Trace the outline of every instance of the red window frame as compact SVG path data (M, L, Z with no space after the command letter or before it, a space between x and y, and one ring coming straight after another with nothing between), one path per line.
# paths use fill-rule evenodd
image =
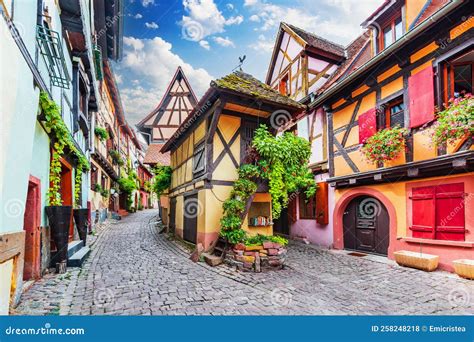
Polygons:
M383 128L391 128L391 122L392 114L391 112L392 108L401 104L403 104L403 108L402 110L395 113L393 114L399 114L397 113L403 112L404 114L405 108L405 104L404 106L403 98L400 98L390 102L386 105L385 114L385 127ZM400 127L403 128L405 127Z
M465 202L464 183L449 183L433 186L416 187L412 189L412 195L410 198L412 201L412 224L410 228L413 237L438 240L465 241Z
M449 61L443 65L443 92L444 96L443 99L444 103L448 103L448 99L454 98L454 88L455 84L454 79L454 70L456 66L471 65L471 87L474 93L474 61L457 63L450 63Z
M315 219L317 218L316 207L316 196L314 196L309 199L307 199L305 193L301 193L299 196L299 218L302 219Z
M385 49L392 44L397 41L400 37L396 38L396 32L395 28L398 21L400 21L400 22L402 26L402 36L404 32L403 27L403 21L401 17L402 16L397 16L390 19L390 20L386 25L382 26L381 31L379 34L379 50L381 51ZM385 35L384 33L387 28L390 28L392 37L392 42L389 46L385 46Z
M290 95L289 82L290 76L289 78L289 73L286 73L281 79L279 83L279 92L284 95Z

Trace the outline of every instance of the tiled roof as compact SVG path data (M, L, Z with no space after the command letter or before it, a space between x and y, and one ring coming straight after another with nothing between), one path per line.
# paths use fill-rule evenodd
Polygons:
M153 165L156 164L163 165L167 166L170 165L170 153L168 152L164 153L160 152L161 149L164 145L164 143L153 143L148 146L144 160L144 164L149 164Z
M287 96L283 95L266 84L253 77L252 75L239 71L233 73L211 82L211 87L212 87L224 90L229 90L248 95L257 99L260 99L296 108L304 108L305 106Z
M366 62L371 58L370 45L369 47L370 42L368 34L362 34L356 39L347 46L346 49L347 58L338 68L331 76L327 81L318 91L318 94L329 88L333 84L349 75L353 71Z
M424 9L419 17L414 24L411 25L410 29L418 25L429 17L450 1L444 0L432 0L428 3L430 4L425 8Z
M345 50L343 46L339 44L330 41L326 39L289 24L285 23L286 25L311 46L338 56L343 57L345 56Z

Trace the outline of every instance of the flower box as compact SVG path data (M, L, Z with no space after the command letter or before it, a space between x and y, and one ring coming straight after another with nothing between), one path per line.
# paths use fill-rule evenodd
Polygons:
M416 252L402 250L400 251L394 252L395 260L399 265L418 269L430 272L435 270L437 268L439 260L439 256Z
M454 260L453 263L454 268L456 273L461 277L469 279L474 279L474 260L468 259L461 259L457 260Z

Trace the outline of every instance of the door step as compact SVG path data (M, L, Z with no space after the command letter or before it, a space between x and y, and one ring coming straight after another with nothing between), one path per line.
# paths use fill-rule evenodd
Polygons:
M89 254L90 253L90 249L88 246L84 246L76 252L70 257L68 259L67 266L70 267L81 267L81 266Z
M68 258L71 258L72 256L73 255L83 247L84 247L84 244L82 240L76 240L69 243L68 244Z

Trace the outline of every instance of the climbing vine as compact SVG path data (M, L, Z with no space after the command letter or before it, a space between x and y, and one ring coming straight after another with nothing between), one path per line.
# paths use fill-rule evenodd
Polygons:
M127 177L123 177L119 178L117 182L118 182L120 190L127 195L127 211L132 211L132 207L131 206L133 202L132 196L133 192L133 191L138 189L137 181L137 177L136 173L134 171L130 172L129 172Z
M311 150L309 142L288 132L278 137L273 136L265 125L261 125L256 131L252 144L252 150L248 151L249 163L240 166L238 173L239 178L234 183L230 196L223 204L224 215L221 221L221 236L231 243L247 242L251 243L251 240L241 228L242 222L248 211L247 205L256 191L260 182L267 181L272 200L272 214L274 219L279 217L283 208L288 205L290 194L304 189L307 199L315 195L316 185L313 177L307 166L311 154Z
M152 174L153 172L154 176L152 187L154 192L156 193L158 198L161 196L163 192L171 186L171 184L172 168L169 166L157 165L152 169Z
M79 197L81 189L83 171L88 171L90 167L88 160L76 146L66 125L62 119L59 107L54 101L49 98L48 94L42 91L40 95L39 105L45 118L45 127L49 129L53 135L55 141L53 145L54 151L51 159L50 172L50 186L48 193L49 204L53 206L58 206L62 205L62 200L60 191L61 173L61 164L60 160L67 148L77 159L77 165L75 178L74 197L75 206L80 206L80 201Z

